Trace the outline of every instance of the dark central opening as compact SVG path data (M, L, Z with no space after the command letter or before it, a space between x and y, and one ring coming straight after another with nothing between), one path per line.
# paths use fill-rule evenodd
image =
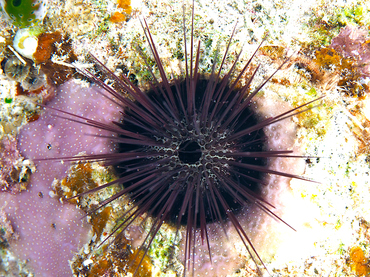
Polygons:
M178 151L178 156L181 162L189 164L194 164L199 161L202 154L201 149L198 143L194 141L188 140L180 144Z
M16 7L20 6L22 1L20 0L13 0L13 2L12 2L14 7Z
M174 106L168 103L169 99L161 93L159 88L146 92L149 100L158 105L162 105L159 110L167 113L165 117L172 118L176 113L179 118L174 120L174 124L169 128L158 125L153 128L149 122L134 110L125 106L122 121L115 123L124 130L148 137L148 143L155 140L168 142L162 147L155 147L138 144L131 144L132 136L119 135L122 139L122 143L118 142L117 152L130 154L139 153L138 157L134 159L129 158L117 163L115 168L119 177L125 180L122 186L126 189L132 186L129 195L143 213L147 211L154 217L159 218L169 203L173 203L171 211L164 220L177 225L181 213L181 224L187 226L189 217L198 229L201 225L225 220L230 212L223 208L226 202L231 212L236 214L242 211L245 206L249 214L253 214L253 210L255 206L253 198L263 199L261 184L266 174L263 168L268 165L269 154L262 155L258 158L246 156L235 157L232 161L237 165L229 165L225 159L218 160L211 157L212 149L225 147L225 150L239 152L260 152L265 150L265 135L263 130L256 130L250 133L232 140L228 137L244 130L258 126L261 121L251 108L246 107L235 120L224 127L225 135L219 144L215 138L207 148L200 143L200 139L192 134L197 133L191 121L187 123L187 119L202 112L205 101L209 101L209 112L206 116L211 115L211 110L218 109L214 116L216 122L222 125L235 108L243 103L239 90L233 90L230 94L228 86L221 90L220 100L207 97L209 82L207 78L197 80L195 91L195 111L188 109L188 98L187 81L183 80L170 87L175 101ZM201 132L208 138L212 139L213 132L204 127ZM136 109L143 109L143 113L148 111L140 101L135 101ZM194 207L202 205L196 201L201 201L204 208L204 216ZM203 178L213 172L217 173L208 181ZM178 120L184 125L185 129L176 129ZM238 163L252 166L250 168L237 166ZM213 192L217 189L222 196L223 200ZM177 145L174 152L165 149ZM211 182L214 190L209 189L207 182ZM159 194L151 187L155 187L162 190ZM214 89L216 93L222 84L220 83ZM183 210L184 201L186 206L192 208ZM239 99L239 103L234 103L234 99ZM206 159L208 151L211 159ZM204 167L197 164L203 164L204 158ZM159 135L163 132L163 138Z

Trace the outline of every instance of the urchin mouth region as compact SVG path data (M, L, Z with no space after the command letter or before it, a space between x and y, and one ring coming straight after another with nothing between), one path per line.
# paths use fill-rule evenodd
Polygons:
M132 158L115 165L121 179L129 177L135 172L140 172L136 177L125 183L125 187L130 191L130 197L139 207L155 217L159 217L163 214L162 207L169 203L173 203L163 220L186 225L189 215L189 210L184 208L184 203L195 207L201 203L203 211L197 210L194 225L198 227L205 223L219 222L226 219L228 212L222 208L217 192L221 194L229 210L234 212L252 203L252 199L245 198L246 194L254 195L255 199L262 199L260 185L263 181L263 173L255 169L239 167L237 163L248 164L259 167L266 166L266 158L256 157L243 157L233 156L237 153L252 153L261 152L264 148L264 133L261 128L254 128L258 123L257 117L247 104L233 120L229 120L235 110L242 105L245 100L239 90L234 90L206 78L202 78L197 83L194 93L194 103L187 102L188 92L184 81L170 87L172 93L173 107L168 103L164 94L155 93L161 89L157 88L146 93L148 101L155 104L158 113L162 118L168 120L163 124L156 124L155 120L149 123L146 117L128 108L124 109L122 121L118 124L122 129L140 136L148 145L140 145L130 144L132 137L120 136L118 143L118 152L136 154L144 157L133 161ZM218 91L217 97L218 101L210 99L206 92L214 85L213 91ZM134 103L145 111L146 109L141 103ZM165 192L173 192L164 197ZM248 128L250 132L242 133ZM244 190L244 195L239 190Z
M179 145L177 151L177 155L180 162L191 165L195 164L199 165L201 163L200 160L202 158L204 149L204 145L200 146L198 141L196 140L186 140Z

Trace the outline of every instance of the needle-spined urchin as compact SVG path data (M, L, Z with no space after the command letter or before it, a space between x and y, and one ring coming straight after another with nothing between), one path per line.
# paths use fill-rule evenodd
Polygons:
M254 260L263 263L245 231L236 216L242 207L257 207L278 220L282 220L270 210L272 206L261 193L265 175L269 174L293 178L302 178L296 175L271 169L268 164L269 158L302 158L302 156L294 156L290 150L269 150L266 146L266 139L263 129L275 123L301 112L301 108L311 103L305 104L274 117L264 119L256 115L251 105L254 98L275 73L251 91L251 83L258 69L256 69L243 87L238 86L258 49L239 73L234 73L240 53L225 76L221 74L234 33L232 34L219 68L216 69L216 57L209 76L202 76L199 71L200 55L200 42L194 48L193 39L193 18L189 50L184 42L185 76L169 79L163 66L152 36L144 19L143 28L160 76L156 77L148 64L152 79L149 91L143 91L123 75L120 79L95 58L96 63L115 83L114 89L89 71L82 71L104 89L115 103L122 107L122 120L109 125L71 114L72 120L117 134L113 139L117 145L117 152L113 154L91 155L63 158L72 161L102 161L107 165L113 165L119 175L118 179L78 195L82 196L118 184L123 184L122 190L101 203L97 209L105 206L123 196L129 196L134 205L123 215L123 221L106 239L117 233L123 232L137 220L144 222L151 216L151 226L141 248L145 256L164 222L174 225L179 230L185 225L185 258L183 274L192 272L197 234L207 246L210 260L212 260L207 224L217 222L222 226L227 219L233 225L241 241ZM187 42L185 25L184 21L184 41Z

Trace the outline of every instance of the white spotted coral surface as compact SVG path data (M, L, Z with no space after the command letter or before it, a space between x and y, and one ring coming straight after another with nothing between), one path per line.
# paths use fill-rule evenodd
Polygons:
M51 160L36 162L37 170L31 177L31 181L29 189L16 195L6 194L0 194L0 202L5 203L4 209L12 223L19 239L11 242L11 248L18 257L24 260L29 260L28 265L36 276L70 276L69 260L71 260L75 252L87 242L90 228L83 218L83 213L71 204L62 204L55 198L49 196L51 185L55 178L59 179L64 177L69 164ZM47 108L38 120L27 125L21 132L19 136L19 147L22 154L27 158L41 158L73 156L83 151L89 154L106 153L113 150L113 146L106 141L86 134L96 134L97 130L91 127L55 116L57 111ZM94 86L90 87L83 87L71 81L59 87L58 96L48 106L107 123L118 118L118 108L110 102L103 101L103 96L97 92L101 89Z

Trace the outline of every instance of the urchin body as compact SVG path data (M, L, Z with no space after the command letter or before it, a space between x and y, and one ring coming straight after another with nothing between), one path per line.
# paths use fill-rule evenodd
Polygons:
M227 221L255 263L263 262L252 243L238 216L239 212L253 214L256 209L269 216L283 222L277 214L271 210L275 207L264 197L265 187L270 185L264 177L272 175L279 177L296 178L304 179L297 175L270 167L271 160L287 158L291 159L304 157L292 155L292 150L269 148L268 139L264 133L264 129L291 117L308 104L266 118L256 115L253 106L254 98L271 78L274 73L263 81L252 90L250 85L259 67L257 67L241 88L237 88L258 49L239 73L235 74L236 59L228 72L222 76L221 71L228 53L229 42L219 69L216 71L214 63L211 74L205 79L199 71L200 41L196 50L191 43L190 58L185 47L185 76L168 79L151 34L145 20L143 28L159 72L160 77L156 76L148 66L154 80L150 84L151 89L145 92L135 85L125 76L117 77L96 58L95 63L115 82L114 89L89 71L82 71L104 89L123 109L121 121L108 126L82 117L77 117L78 122L116 133L117 137L113 139L118 144L118 153L111 155L89 155L66 159L73 161L92 160L103 161L108 165L114 165L119 176L117 180L80 194L77 197L103 189L112 185L123 184L123 190L102 202L98 209L123 196L129 196L134 205L123 214L124 221L102 242L106 241L116 233L121 236L127 228L137 220L146 222L149 216L153 217L145 239L140 248L146 256L152 243L164 223L173 224L178 231L183 225L185 230L184 249L184 267L183 274L194 274L195 264L196 241L200 239L207 249L209 261L213 261L208 224L213 223L219 224L225 232L225 225Z
M201 196L203 205L197 209L202 209L204 218L200 218L200 210L195 211L196 226L200 227L200 223L219 221L227 218L225 213L219 214L215 213L215 208L219 204L216 189L222 194L230 209L236 209L248 203L235 200L234 192L235 188L230 190L229 186L239 186L256 193L259 189L258 181L263 178L257 170L238 168L235 163L252 164L257 167L265 164L264 160L252 157L234 156L238 153L255 152L262 151L264 139L263 130L256 130L229 140L230 136L248 128L253 128L258 122L256 116L250 107L246 106L241 112L236 120L226 120L228 115L238 108L243 103L244 98L238 90L231 91L228 86L221 90L218 96L223 104L212 99L207 99L207 86L215 86L214 91L218 90L220 86L205 78L199 80L194 92L194 108L193 112L187 99L189 92L184 81L179 83L178 87L171 86L175 107L170 108L170 103L167 103L165 97L152 91L147 94L150 101L157 104L158 112L163 118L163 124L148 123L144 117L137 117L131 109L125 109L123 118L119 126L123 129L142 136L142 144L135 140L135 144L127 143L130 138L123 136L118 140L119 152L124 152L136 153L144 158L132 159L116 164L117 171L124 176L131 176L133 171L140 170L144 173L125 183L125 187L135 186L130 192L131 198L144 205L151 203L149 211L155 216L159 216L164 212L160 209L168 200L174 201L170 212L165 219L175 222L179 219L181 223L185 224L188 217L189 210L183 207L188 205L196 207ZM153 180L157 180L144 193L140 193L143 183L139 186L134 185L141 180L150 177L144 184ZM141 201L152 190L156 188L165 190L157 196ZM168 197L161 199L163 192L168 192ZM177 192L171 195L170 191Z
M269 167L269 160L281 158L303 158L299 156L292 156L292 150L268 150L264 129L294 115L301 107L267 118L258 117L251 106L256 95L272 77L267 78L252 91L250 85L257 70L255 70L242 88L236 89L247 70L253 56L240 72L233 78L237 59L226 74L222 76L221 71L228 52L228 45L218 72L213 64L212 73L206 78L202 77L199 70L200 43L195 51L193 44L193 29L191 33L191 48L189 56L185 45L185 76L169 80L155 46L153 38L145 22L143 27L159 73L159 77L152 73L153 78L150 91L143 91L123 75L121 80L97 60L94 61L115 83L114 89L89 71L82 71L104 89L111 99L122 108L122 119L111 124L106 124L81 116L64 113L73 121L117 134L111 139L118 145L116 153L110 154L90 155L63 158L72 161L102 161L107 165L114 165L118 174L118 179L76 196L78 197L101 190L107 187L119 184L123 185L122 190L101 203L97 209L106 206L121 197L129 195L134 205L122 215L123 221L103 242L115 235L119 236L138 219L143 223L151 216L151 225L141 247L145 255L165 221L179 230L183 225L185 230L184 275L188 272L193 273L197 243L196 239L200 237L208 252L209 261L213 259L210 245L209 224L217 223L223 228L227 220L255 262L263 263L237 215L253 208L258 208L265 213L279 220L281 219L271 210L272 206L264 197L263 188L266 183L264 176L269 175L292 178L300 178L299 176Z

